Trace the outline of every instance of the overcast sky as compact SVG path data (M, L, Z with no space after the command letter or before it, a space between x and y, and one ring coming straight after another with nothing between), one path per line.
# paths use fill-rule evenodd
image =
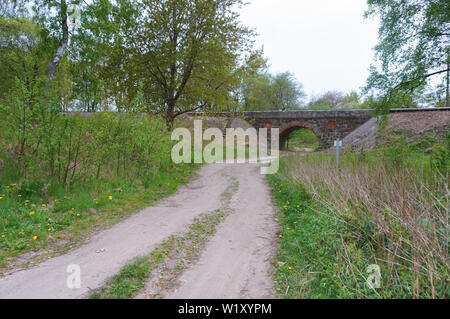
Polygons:
M370 19L364 19L363 15L367 7L366 0L249 0L252 2L242 9L241 18L245 25L255 28L258 34L256 43L258 47L264 46L265 57L269 58L270 72L275 73L287 71L294 73L298 81L302 83L305 91L310 98L312 93L319 94L329 90L336 90L346 92L353 90L359 90L365 83L370 65L373 60L373 48L377 42L378 28L378 22Z

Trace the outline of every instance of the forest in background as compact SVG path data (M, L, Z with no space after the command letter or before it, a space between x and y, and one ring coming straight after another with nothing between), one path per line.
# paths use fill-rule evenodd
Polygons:
M174 0L7 0L0 3L0 56L3 62L0 68L0 103L5 104L15 103L9 98L24 88L32 98L27 102L32 109L37 90L43 87L57 99L56 111L85 111L145 112L163 115L167 125L172 126L175 118L185 112L230 110L237 111L260 110L373 108L382 113L393 107L448 106L449 22L448 4L444 1L416 1L396 2L370 0L366 16L380 18L380 43L375 47L376 59L366 86L361 93L329 91L318 96L311 96L308 102L302 86L289 71L277 74L269 74L269 62L262 49L254 48L255 31L240 22L239 9L245 4L240 0L200 1Z

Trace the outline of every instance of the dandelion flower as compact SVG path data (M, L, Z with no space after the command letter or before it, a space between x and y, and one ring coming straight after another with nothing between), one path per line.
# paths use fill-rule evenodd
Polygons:
M80 214L75 215L78 217L80 217Z
M111 200L114 198L112 196L108 196L108 199Z
M0 200L4 199L2 198L4 197L0 197Z
M288 267L288 270L292 270L292 267Z
M47 230L50 232L53 230L50 228Z
M71 208L72 211L76 210L74 209L76 208Z
M3 234L1 237L4 238L7 236Z
M38 237L37 236L33 236L33 240L37 240Z
M42 204L42 207L46 207L47 205L46 204Z
M25 203L29 203L29 200L25 200Z
M35 213L36 212L32 211L29 213L31 216L35 214Z
M282 235L278 236L281 238L284 236Z

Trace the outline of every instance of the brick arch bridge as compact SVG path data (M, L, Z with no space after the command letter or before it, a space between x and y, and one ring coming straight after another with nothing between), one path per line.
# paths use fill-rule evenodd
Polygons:
M244 118L256 128L279 128L280 132L280 148L284 149L289 135L294 131L301 128L305 128L310 130L317 136L319 143L319 149L325 149L331 147L335 139L342 139L351 132L371 119L372 115L370 110L337 110L335 111L296 111L274 112L270 111L266 112L247 112L243 113Z
M218 113L217 115L223 117L227 117L228 119L243 118L256 128L280 128L280 149L285 148L286 141L289 135L294 131L301 128L305 128L310 130L317 136L319 143L319 149L327 149L333 145L334 140L338 139L342 139L350 133L365 123L373 117L372 110L334 110L330 111L303 110L299 111L266 111L244 112L239 113L227 112ZM450 111L450 108L433 108L431 109L392 109L390 113L413 112L444 111Z

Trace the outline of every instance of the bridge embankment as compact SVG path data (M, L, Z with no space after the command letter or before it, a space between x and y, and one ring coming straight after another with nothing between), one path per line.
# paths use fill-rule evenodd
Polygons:
M327 149L333 145L334 140L344 138L373 118L373 110L366 109L364 110L313 110L279 111L230 112L221 112L213 114L218 117L226 117L230 119L237 118L243 118L256 128L278 128L280 131L280 147L284 148L288 136L294 131L301 128L305 128L311 130L317 137L319 141L319 149ZM430 114L440 114L435 117L444 117L450 114L450 108L434 108L430 109L392 109L390 113L395 114L420 114L413 117L418 121L422 121L421 116L425 122ZM195 113L195 115L200 115L203 113Z

